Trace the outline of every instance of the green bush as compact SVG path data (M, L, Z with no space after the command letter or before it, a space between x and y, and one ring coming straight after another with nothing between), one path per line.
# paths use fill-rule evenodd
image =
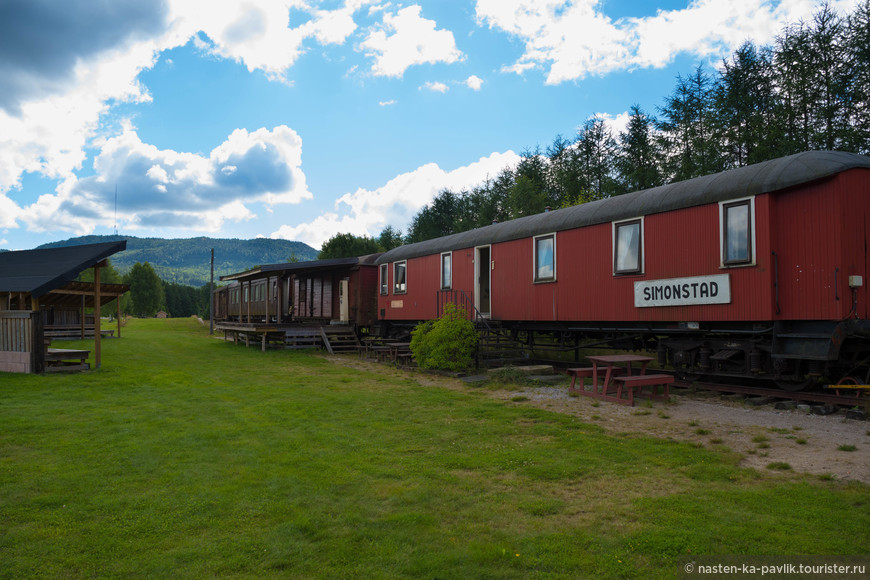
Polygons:
M441 318L419 324L412 332L410 348L418 365L422 368L455 371L462 371L471 367L474 359L474 355L478 340L478 335L472 322L466 318L464 311L452 303L448 303Z

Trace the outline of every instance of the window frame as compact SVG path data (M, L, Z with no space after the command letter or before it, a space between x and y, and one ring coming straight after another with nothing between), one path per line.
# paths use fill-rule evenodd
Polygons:
M407 277L408 273L407 266L407 260L401 260L393 263L393 295L403 294L407 294ZM404 268L404 288L399 289L399 285L398 281L397 270L400 266Z
M719 202L719 223L720 245L720 268L728 268L752 266L756 265L756 235L755 196L723 201ZM748 206L747 217L748 221L747 230L747 255L746 259L731 260L727 259L728 245L729 238L728 233L728 210L740 206Z
M557 266L556 261L557 251L556 232L534 236L532 249L533 257L533 272L533 284L557 282ZM552 240L552 276L544 277L539 276L538 251L538 243L548 239Z
M379 282L379 293L381 296L385 296L389 295L389 291L390 287L389 282L389 264L384 263L380 265L379 272L380 279Z
M612 267L614 276L622 276L643 275L645 271L645 216L640 216L634 218L612 222ZM630 269L619 269L618 264L619 254L619 231L622 226L638 225L637 267Z
M442 290L447 290L452 289L452 275L453 271L452 264L452 251L448 252L442 252L440 256L440 286ZM445 270L444 266L445 262L445 258L447 258L449 263L447 280L445 285Z

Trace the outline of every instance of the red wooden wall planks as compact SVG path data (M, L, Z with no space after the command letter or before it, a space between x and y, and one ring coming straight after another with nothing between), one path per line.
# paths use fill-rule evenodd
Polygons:
M643 274L614 277L612 227L611 222L556 233L556 282L535 283L533 279L533 240L525 238L492 245L490 266L493 319L523 321L767 321L779 319L839 319L849 315L853 295L847 284L850 275L864 275L864 285L855 290L863 318L867 316L867 274L870 270L867 246L867 230L870 225L870 182L867 169L854 169L815 183L754 197L755 261L752 265L726 268L721 265L720 209L717 203L644 216ZM727 304L635 308L634 282L719 274L729 274L732 300ZM405 320L429 319L436 317L436 293L440 286L440 255L432 255L407 260L407 293L394 295L392 283L393 265L389 264L390 292L378 301L386 319ZM452 251L453 287L475 296L474 247Z

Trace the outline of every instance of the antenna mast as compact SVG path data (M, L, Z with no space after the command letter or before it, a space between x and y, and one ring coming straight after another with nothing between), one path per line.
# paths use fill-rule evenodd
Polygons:
M118 235L117 220L117 183L115 186L114 213L114 233L116 237Z

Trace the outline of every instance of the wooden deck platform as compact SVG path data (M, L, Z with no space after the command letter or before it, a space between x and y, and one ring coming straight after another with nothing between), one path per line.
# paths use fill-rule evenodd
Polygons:
M215 325L216 331L224 331L224 341L232 339L234 343L244 342L246 347L252 344L259 344L263 352L268 348L289 349L322 348L331 354L343 352L356 352L360 344L352 326L346 325L284 323L280 324L270 323L255 323L221 322Z

